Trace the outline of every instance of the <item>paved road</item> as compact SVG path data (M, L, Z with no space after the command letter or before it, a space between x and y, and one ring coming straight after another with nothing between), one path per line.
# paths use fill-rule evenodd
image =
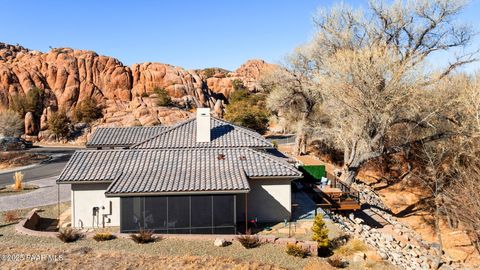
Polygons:
M58 176L70 158L74 151L79 148L41 147L29 149L29 151L42 153L43 154L53 155L52 159L42 163L38 166L21 170L25 175L24 181L27 182ZM13 179L14 172L10 172L6 173L0 173L0 186L3 186L7 184L12 183Z
M70 200L70 185L61 185L57 186L56 182L56 177L46 178L47 179L37 180L31 181L31 183L38 186L39 188L33 191L26 193L16 195L12 195L0 196L0 211L5 211L17 209L21 209L38 207L46 205L51 205L57 203L58 201L63 202ZM57 197L60 195L60 198Z

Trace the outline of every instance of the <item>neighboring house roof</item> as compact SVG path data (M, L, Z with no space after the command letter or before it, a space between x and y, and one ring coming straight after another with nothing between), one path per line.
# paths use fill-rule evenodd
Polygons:
M86 146L90 148L105 147L128 147L138 143L146 140L160 133L169 128L165 126L151 126L149 127L101 127L96 129L88 141Z
M57 183L75 183L112 182L106 193L111 196L126 194L132 195L150 193L190 192L209 191L223 192L227 191L234 192L247 192L249 188L247 178L274 177L287 177L296 178L301 176L301 172L297 170L291 165L282 160L271 155L247 148L197 148L193 149L106 150L102 151L92 151L86 150L76 151L58 178Z
M242 127L211 116L211 142L196 142L196 118L192 118L171 127L156 135L151 138L132 146L131 149L158 149L181 148L197 148L201 147L216 148L242 147L261 148L274 148L271 143L258 133L247 128Z

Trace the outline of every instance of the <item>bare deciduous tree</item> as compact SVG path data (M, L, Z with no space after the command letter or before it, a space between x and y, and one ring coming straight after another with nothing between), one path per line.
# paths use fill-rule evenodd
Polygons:
M19 115L15 112L13 111L8 110L0 112L0 135L7 136L17 136L21 134L22 134L22 130L24 126L23 119L21 119Z
M281 68L273 70L262 76L261 80L261 84L264 90L270 92L266 102L269 109L285 118L296 127L296 139L293 151L294 155L301 155L306 153L307 144L309 135L315 132L318 122L325 121L320 106L322 101L321 94L317 89L312 79L308 65L308 60L299 48L295 53L288 58L289 69L283 69Z
M369 11L363 13L344 6L338 6L328 12L321 12L315 19L317 30L315 37L308 46L308 66L318 91L322 93L324 107L324 111L329 114L331 126L327 127L331 140L344 150L346 179L349 184L353 182L360 168L365 162L378 157L407 149L414 145L447 138L454 135L448 128L449 117L442 114L449 105L431 101L437 94L434 89L456 68L476 60L473 53L461 54L444 67L434 71L426 68L430 56L437 52L457 49L468 45L472 35L472 29L455 23L455 18L466 4L461 1L433 0L429 1L397 1L391 4L371 2ZM437 105L429 108L428 103ZM447 98L440 100L450 102Z

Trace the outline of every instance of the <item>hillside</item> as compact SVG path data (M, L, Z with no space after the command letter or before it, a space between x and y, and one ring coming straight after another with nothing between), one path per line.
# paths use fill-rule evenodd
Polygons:
M189 70L168 64L148 62L126 66L116 58L100 55L93 51L79 50L68 48L52 48L48 53L27 49L19 45L0 44L0 110L8 108L14 95L26 95L32 88L44 89L44 98L41 105L43 113L36 118L27 113L25 120L25 134L31 136L37 136L41 139L45 139L49 116L55 111L62 110L70 113L84 99L92 97L104 106L104 116L97 124L103 125L120 126L170 124L189 116L189 112L179 108L185 108L187 104L191 107L211 107L216 114L222 114L226 99L233 90L233 80L240 80L251 92L258 88L257 81L261 72L274 66L262 60L249 60L233 72L218 68L210 68L199 70ZM176 107L158 107L152 95L155 88L164 88L172 98Z

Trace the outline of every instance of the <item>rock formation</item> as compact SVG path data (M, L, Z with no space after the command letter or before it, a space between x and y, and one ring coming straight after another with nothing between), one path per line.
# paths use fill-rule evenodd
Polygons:
M217 68L207 70L186 70L180 67L159 63L149 63L135 64L130 67L123 65L119 60L90 51L65 48L54 48L46 53L30 50L20 46L0 43L0 110L8 108L16 95L24 96L33 88L37 87L44 90L43 113L40 117L33 117L32 112L25 116L25 131L27 135L35 135L48 128L48 118L54 111L61 110L71 113L82 100L92 97L105 106L104 117L96 124L115 126L169 124L190 116L188 108L209 106L217 116L222 116L224 106L229 95L234 90L233 81L240 80L249 90L254 91L258 88L257 82L261 73L275 66L260 60L249 60L233 73ZM164 88L177 106L184 109L156 106L154 88Z

